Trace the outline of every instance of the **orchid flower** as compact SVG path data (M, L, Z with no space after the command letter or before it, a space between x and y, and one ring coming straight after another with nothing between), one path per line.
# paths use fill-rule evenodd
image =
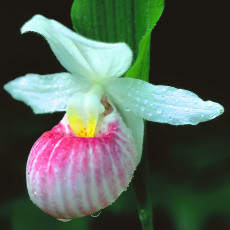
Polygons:
M157 86L137 79L120 77L126 73L132 63L132 50L124 43L116 43L112 44L94 41L83 37L54 20L48 19L40 15L36 15L21 27L21 33L32 31L41 34L48 42L56 57L68 72L45 75L31 74L18 78L8 83L3 87L16 99L22 101L31 107L36 114L65 111L64 117L59 124L39 138L32 148L27 164L27 187L31 200L45 212L63 221L91 214L113 203L129 184L136 168L141 158L144 129L143 119L175 125L197 124L214 118L224 112L223 106L211 101L204 101L195 94L189 91L161 85Z

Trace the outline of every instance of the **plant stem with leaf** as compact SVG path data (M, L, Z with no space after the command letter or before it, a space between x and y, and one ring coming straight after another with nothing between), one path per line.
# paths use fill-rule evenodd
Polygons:
M138 210L139 219L140 219L142 227L142 230L153 230L153 219L152 204L151 197L149 193L149 187L148 189L149 181L149 176L148 159L147 150L146 139L144 139L144 146L141 163L139 165L134 178L133 184L136 194Z

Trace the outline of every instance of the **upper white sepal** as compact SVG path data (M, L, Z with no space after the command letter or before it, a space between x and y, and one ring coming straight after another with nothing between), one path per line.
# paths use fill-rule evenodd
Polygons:
M22 34L29 31L36 32L42 35L48 42L52 50L62 65L70 72L75 75L84 77L94 81L95 80L112 77L119 77L127 71L131 64L132 60L132 52L128 46L124 43L106 43L90 40L74 32L58 22L47 18L41 15L35 15L32 19L25 23L21 29Z

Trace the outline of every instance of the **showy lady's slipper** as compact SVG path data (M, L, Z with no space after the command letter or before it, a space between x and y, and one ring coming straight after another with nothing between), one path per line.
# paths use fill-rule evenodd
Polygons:
M44 36L59 61L69 72L52 74L44 76L36 74L29 74L7 83L4 87L15 99L23 101L32 108L35 113L50 113L58 111L67 111L61 122L50 131L43 134L33 146L27 164L27 185L29 194L32 201L45 212L59 219L66 220L91 214L111 204L125 190L132 178L135 169L141 158L144 127L142 119L175 125L190 124L194 125L214 118L223 112L223 107L217 103L202 100L192 92L167 86L156 86L140 80L128 78L120 78L130 67L132 59L132 53L128 46L123 43L111 44L93 41L83 37L70 30L54 20L50 20L40 15L36 15L22 27L21 32L36 32Z

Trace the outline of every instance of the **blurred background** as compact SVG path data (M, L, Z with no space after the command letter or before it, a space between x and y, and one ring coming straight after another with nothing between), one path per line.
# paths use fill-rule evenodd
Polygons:
M152 33L150 83L161 84L187 89L197 94L204 100L211 100L221 103L225 108L225 113L214 120L194 126L188 126L178 127L154 123L147 123L147 139L150 173L150 191L152 199L155 230L230 230L230 148L229 79L229 20L227 8L224 4L213 0L193 1L174 0L166 2L164 13ZM1 76L0 81L1 99L0 163L1 186L0 193L0 230L44 230L49 229L62 230L81 229L86 230L101 229L141 229L136 209L135 193L132 186L111 206L103 210L98 217L86 217L66 223L62 223L43 213L31 203L27 194L25 179L25 170L27 158L32 145L42 133L49 130L61 120L63 114L34 115L29 107L20 102L13 100L2 88L3 84L27 73L35 73L44 74L60 72L64 70L52 53L48 45L41 37L34 34L28 34L21 36L19 30L22 25L35 14L39 13L59 21L71 28L70 9L73 1L20 0L22 1L5 1L0 4L0 26L1 30L0 49Z

